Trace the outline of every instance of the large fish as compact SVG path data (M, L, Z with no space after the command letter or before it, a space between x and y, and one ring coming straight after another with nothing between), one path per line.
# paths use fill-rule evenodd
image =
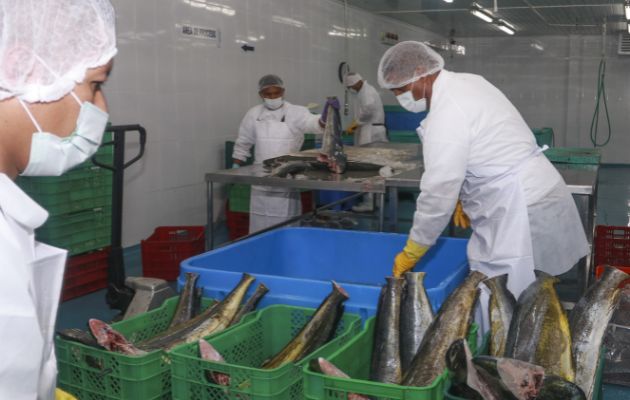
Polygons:
M378 307L374 332L373 346L370 373L370 380L385 383L399 384L402 376L400 352L400 332L401 300L403 291L404 279L396 277L386 277L387 284L382 289Z
M589 288L573 309L570 315L570 324L572 335L573 356L575 361L576 371L575 383L585 391L586 398L590 400L593 395L596 371L599 365L601 347L604 335L609 322L618 304L620 292L619 285L630 276L616 268L606 267L602 277Z
M508 275L505 274L484 280L484 284L490 289L489 308L490 331L489 344L489 355L496 357L504 357L508 333L513 314L516 301L513 295L507 288Z
M97 319L90 319L88 323L90 329L98 344L110 351L128 355L138 356L146 354L146 352L136 347L120 333L115 330L109 325L104 322Z
M236 314L230 323L230 326L237 324L246 314L254 310L259 302L262 298L269 290L262 282L257 287L255 291L249 299L241 306Z
M453 291L445 301L433 322L427 331L417 353L402 380L402 384L406 386L428 386L439 376L443 373L446 367L445 362L445 355L450 345L457 339L465 339L472 321L474 306L478 297L478 286L487 276L478 271L472 271L461 285Z
M425 276L425 272L408 272L404 274L405 286L402 299L400 317L400 348L402 371L406 371L411 363L428 328L433 321L434 316L423 282Z
M465 398L491 400L532 400L537 398L543 382L544 371L542 367L518 360L488 356L479 356L472 358L468 345L464 339L458 339L449 348L446 358L447 366L453 373L454 388L458 389Z
M348 294L336 283L332 281L333 290L320 305L310 320L290 342L278 353L270 359L264 362L262 366L263 369L271 369L279 367L284 364L290 362L297 362L330 340L334 334L338 323L343 313L343 302L349 298Z
M239 283L228 295L224 300L210 307L196 317L166 331L158 336L141 343L137 346L146 350L162 349L169 350L175 346L184 343L190 343L196 341L213 333L219 332L229 326L230 322L235 316L242 301L251 283L255 280L253 276L245 273Z
M225 363L225 360L221 354L209 343L203 339L199 339L198 345L199 347L200 356L202 359L220 363ZM230 375L222 373L206 371L206 378L211 382L213 382L223 386L229 386L230 382Z
M536 400L586 400L586 397L582 389L575 384L553 375L546 375L543 381L543 384L537 397Z
M342 131L339 110L331 105L328 105L328 111L324 131L321 151L318 160L327 164L330 171L339 174L344 173L346 169L347 157L343 150L343 144L341 138Z
M315 371L322 373L325 375L330 376L347 379L351 378L345 373L333 364L327 360L321 357L316 359L311 360L310 364L310 368ZM347 400L368 400L368 397L361 395L353 393L347 393Z
M510 357L542 366L548 374L556 375L570 382L575 380L575 372L571 350L571 335L567 315L560 302L555 289L558 278L552 276L543 272L537 271L537 279L520 296L515 311L508 336L507 349L506 354Z
M192 318L195 306L196 283L199 277L199 274L188 272L185 275L186 279L178 301L174 315L169 326L169 328L176 326Z

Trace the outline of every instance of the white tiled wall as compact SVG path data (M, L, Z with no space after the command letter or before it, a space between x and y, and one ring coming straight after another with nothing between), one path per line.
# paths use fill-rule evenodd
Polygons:
M119 50L111 78L105 89L109 104L112 122L116 124L140 123L148 130L146 156L126 171L124 203L123 245L132 245L147 237L157 225L205 224L205 192L204 173L222 168L224 141L235 139L238 125L245 112L259 101L256 84L259 77L267 73L276 73L285 80L287 100L297 104L320 103L329 95L343 96L343 89L336 76L339 62L348 60L351 66L374 84L378 60L387 47L379 42L380 31L397 32L402 40L435 40L435 34L355 9L348 9L349 27L362 35L348 40L349 55L345 54L344 37L331 35L344 25L344 10L341 3L325 0L113 0L117 15L118 46ZM221 30L221 46L208 41L186 38L179 34L178 26L184 23ZM127 156L132 156L138 147L132 138L127 145ZM255 52L243 52L241 40L255 47ZM389 93L383 93L386 104L396 101ZM216 199L215 208L220 209L222 200Z
M578 36L484 38L462 39L467 51L466 57L455 57L446 67L456 71L481 74L501 89L516 106L531 127L552 126L556 134L556 145L572 147L592 147L590 139L590 128L594 110L597 81L597 73L602 51L602 36ZM606 92L612 128L612 140L603 150L603 161L609 163L630 163L630 57L616 55L617 36L607 36L606 41L607 67L606 72ZM600 111L600 140L608 132L602 107ZM534 44L544 50L535 49Z

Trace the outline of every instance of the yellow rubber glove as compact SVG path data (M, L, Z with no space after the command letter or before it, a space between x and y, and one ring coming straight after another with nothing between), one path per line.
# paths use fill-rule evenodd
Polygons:
M455 225L456 226L465 229L469 228L471 226L469 217L466 215L462 207L461 201L458 201L453 215L453 221Z
M400 277L406 272L410 271L427 251L429 247L420 245L409 238L407 242L402 252L401 252L395 257L393 271L393 275L396 277Z
M346 128L346 132L349 134L353 134L359 126L356 120L353 120L351 124Z
M55 400L77 400L75 397L68 393L58 388L56 388L55 393Z

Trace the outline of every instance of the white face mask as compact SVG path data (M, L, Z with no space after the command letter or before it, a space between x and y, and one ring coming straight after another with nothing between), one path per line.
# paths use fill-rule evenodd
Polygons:
M264 103L266 108L270 109L271 110L275 110L283 106L283 97L273 99L263 98Z
M415 113L419 113L427 110L427 101L423 94L423 99L415 100L412 93L413 85L411 89L397 96L396 97L400 105L408 111Z
M51 133L43 132L26 105L20 99L20 102L39 132L33 134L29 159L27 166L21 176L59 176L85 161L95 153L100 146L109 115L90 102L81 102L75 94L70 92L81 107L74 132L69 136L63 138Z

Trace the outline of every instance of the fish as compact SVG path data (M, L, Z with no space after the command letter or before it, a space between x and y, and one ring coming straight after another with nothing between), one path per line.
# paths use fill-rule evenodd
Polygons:
M212 361L219 363L225 363L225 359L210 343L203 339L199 339L198 344L199 348L200 356L203 360L207 360ZM230 377L228 374L217 372L206 371L206 378L211 382L224 386L230 386Z
M330 340L334 334L338 323L343 313L343 304L349 297L343 288L333 281L332 284L333 290L320 305L311 318L294 338L279 352L268 360L264 362L261 368L266 369L273 369L290 362L297 362Z
M472 321L474 308L479 293L478 284L488 277L479 271L472 271L460 286L449 295L432 323L429 327L409 368L404 374L402 384L406 386L428 386L439 376L443 373L446 367L445 356L450 345L457 339L465 339Z
M555 285L559 279L541 271L536 271L537 278L519 297L508 335L506 356L542 366L547 373L558 376L570 382L575 380L575 370L572 356L571 337L567 315L560 302L555 289Z
M199 277L199 274L188 272L185 275L185 282L182 290L173 316L169 328L176 326L192 318L195 295L195 289L196 283Z
M230 326L237 324L241 319L244 316L255 309L257 305L262 298L269 290L262 282L257 287L255 291L249 299L239 309L234 317L230 323Z
M551 375L546 375L543 381L543 383L536 400L586 400L587 398L582 389L577 385L567 381L557 376Z
M572 353L574 358L576 370L575 382L584 392L588 400L593 397L596 373L599 365L600 355L603 340L606 330L620 299L620 292L619 285L630 276L617 268L607 266L601 278L588 289L572 310L570 316L570 326L572 334Z
M484 284L490 289L489 306L490 334L489 339L489 355L496 357L504 357L505 353L507 338L516 303L514 296L507 288L508 275L505 274L484 280Z
M400 314L400 350L402 371L406 371L411 363L427 330L434 318L433 311L424 287L423 282L425 276L425 272L408 272L404 274L405 286L403 293Z
M57 332L58 335L65 340L76 342L85 345L101 349L102 347L97 341L92 334L86 331L76 328L69 328Z
M324 358L319 358L311 360L310 365L311 370L322 373L325 375L340 378L349 379L350 377L345 373L329 361ZM365 396L359 394L351 393L347 393L347 400L368 400L369 398Z
M217 333L227 328L237 311L249 287L255 278L249 274L244 273L239 283L228 295L225 299L211 306L199 315L194 318L168 330L157 336L148 340L137 344L141 348L147 350L160 349L169 350L178 345L184 343L191 343L196 341L213 333Z
M202 306L203 291L203 287L196 287L194 293L192 308L192 317L190 318L193 318L200 314Z
M473 358L465 339L458 339L449 347L446 357L446 363L453 376L454 388L467 398L472 399L495 400L534 400L539 392L545 375L542 367L518 360L488 356L478 356Z
M297 174L303 173L304 171L317 169L318 165L322 166L327 169L327 165L323 163L319 163L300 161L295 161L293 162L288 162L280 165L272 170L268 176L285 178L289 176L293 177Z
M110 351L133 356L138 356L146 354L147 352L136 347L119 332L118 332L105 322L97 319L90 319L88 324L91 331L99 345Z
M393 277L386 277L386 283L381 291L379 303L376 316L370 372L370 380L377 382L399 384L402 376L400 342L400 328L401 306L404 278Z
M322 145L318 160L327 164L330 171L337 174L342 174L346 171L347 157L343 150L343 144L341 138L341 134L342 130L341 125L341 120L339 110L328 104L328 111L325 123Z

